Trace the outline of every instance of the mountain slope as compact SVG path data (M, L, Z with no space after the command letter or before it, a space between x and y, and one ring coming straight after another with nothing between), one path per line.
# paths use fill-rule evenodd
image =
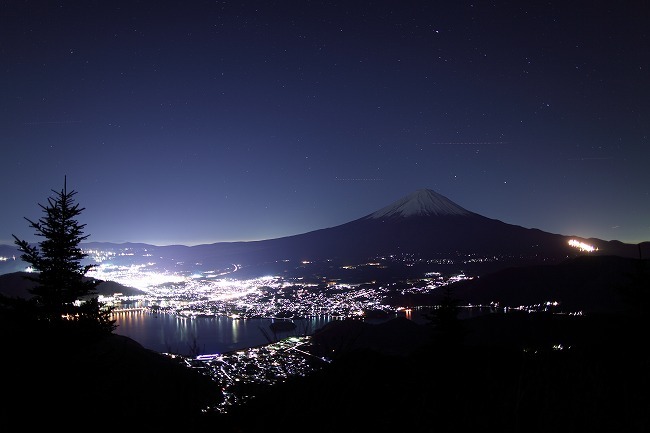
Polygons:
M126 265L145 263L154 259L159 267L167 271L189 266L213 269L225 269L236 264L239 270L237 276L245 278L279 272L296 271L296 262L320 263L330 276L333 271L347 265L356 265L387 258L395 262L406 259L419 263L433 263L476 274L482 274L511 266L550 263L557 263L568 258L580 256L583 252L568 245L571 239L592 245L597 249L591 255L611 255L638 258L642 248L649 249L649 243L634 245L613 241L572 237L514 225L486 217L470 211L432 190L421 189L361 218L336 226L281 238L246 242L222 242L195 246L91 243L83 244L88 249L110 249L123 251L128 248L131 254L116 255L110 261Z
M426 189L421 189L404 197L381 209L369 215L368 218L382 219L388 217L432 216L453 215L470 215L471 213L450 200L446 197L439 194L434 191Z
M345 224L281 238L247 242L226 242L193 246L172 246L160 247L129 244L128 247L153 256L163 269L176 268L178 263L199 264L205 268L222 269L238 264L237 277L245 278L278 273L296 276L306 273L299 263L310 262L310 272L339 279L343 266L360 264L389 258L395 263L405 259L422 264L434 264L452 271L462 271L481 274L512 266L548 263L556 263L585 253L569 246L568 241L573 239L593 245L598 250L592 254L602 254L638 257L639 247L614 241L610 242L594 239L575 238L509 224L471 212L432 190L422 189L408 195L377 211ZM102 248L102 244L93 244L93 248ZM127 256L119 260L136 260ZM412 268L411 275L421 270Z
M331 260L337 263L348 262L358 262L384 256L412 256L423 260L450 259L468 266L488 268L488 263L493 263L493 269L506 267L514 264L555 262L583 254L568 244L571 237L509 224L468 211L445 197L430 190L419 190L373 213L353 221L334 227L282 238L239 245L242 254L238 258L253 260ZM598 254L620 255L635 258L638 254L637 246L591 239L574 238L595 246ZM205 246L206 250L213 248L215 252L221 248L216 244L211 247Z

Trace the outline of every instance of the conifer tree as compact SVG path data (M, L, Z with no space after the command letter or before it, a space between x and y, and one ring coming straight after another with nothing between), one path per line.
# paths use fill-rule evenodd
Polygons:
M78 193L74 190L68 191L65 178L62 191L52 190L54 197L49 197L47 206L39 204L45 215L36 222L26 218L37 237L45 238L35 246L13 235L16 244L22 252L21 259L32 266L36 273L27 277L37 284L29 291L34 297L37 318L51 326L68 325L78 325L86 330L111 333L115 328L115 321L110 319L111 309L103 306L96 297L96 288L100 282L85 276L95 266L80 264L87 256L80 247L80 243L90 236L83 233L86 224L80 224L76 219L86 208L80 208L73 198Z

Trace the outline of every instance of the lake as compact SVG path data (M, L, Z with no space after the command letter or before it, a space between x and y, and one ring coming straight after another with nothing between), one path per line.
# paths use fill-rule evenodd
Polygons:
M114 333L128 337L136 341L146 348L159 352L175 353L188 356L221 353L268 344L292 336L310 335L317 329L334 319L330 316L323 316L306 319L292 320L297 325L293 330L273 332L271 326L273 319L258 318L254 319L234 319L225 316L185 318L177 315L151 312L146 310L121 312L115 315L117 327Z
M189 356L222 353L268 344L292 336L312 335L318 328L338 318L326 315L303 319L293 319L296 326L292 331L273 332L270 327L274 320L265 318L245 319L235 319L224 316L207 317L203 316L188 318L172 314L157 313L145 310L119 312L115 316L117 327L114 333L126 336L136 341L146 348L163 353L173 353ZM418 323L423 323L422 313L429 310L415 309L407 313L396 313L383 319L365 319L370 323L377 323L399 316L408 318ZM467 318L489 312L489 309L463 309L458 318Z

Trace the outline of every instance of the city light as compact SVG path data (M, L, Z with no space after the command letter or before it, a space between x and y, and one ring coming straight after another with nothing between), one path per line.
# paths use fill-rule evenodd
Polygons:
M414 295L425 295L434 293L451 284L476 277L462 271L453 273L425 270L420 277L405 284L369 280L364 282L352 283L324 276L316 281L300 276L268 275L250 278L228 278L241 269L241 265L233 264L208 267L195 262L189 269L176 259L164 261L162 257L147 255L145 259L122 261L123 253L93 251L93 256L104 258L88 275L100 280L116 282L141 291L137 296L127 292L101 297L100 302L113 307L114 317L146 313L172 315L182 320L196 320L202 317L228 317L235 327L249 319L279 317L291 322L298 319L328 316L331 320L350 319L365 321L401 315L410 320L421 320L415 307L404 305L395 305L387 301L395 294L409 298ZM313 353L309 334L306 327L302 337L282 338L266 336L270 344L220 353L200 353L198 345L184 361L189 367L199 369L210 376L222 390L223 401L205 410L224 413L254 397L241 389L243 384L270 386L296 376L307 376L331 361L328 355ZM476 255L423 261L411 255L392 256L339 266L351 270L367 267L383 267L398 261L404 265L425 264L433 266L439 264L497 261L499 257L483 257ZM497 300L485 305L461 305L469 310L496 312L524 311L531 314L543 312L581 316L583 312L566 310L559 301L553 299L513 306L503 305ZM595 247L572 239L568 244L583 251L596 251ZM295 260L293 266L317 266L318 262L306 260ZM568 346L557 343L550 348L554 351L568 350ZM543 348L525 348L533 353ZM169 353L177 358L182 355Z
M591 252L595 251L598 249L593 246L577 240L573 239L572 239L568 241L569 245L582 251Z

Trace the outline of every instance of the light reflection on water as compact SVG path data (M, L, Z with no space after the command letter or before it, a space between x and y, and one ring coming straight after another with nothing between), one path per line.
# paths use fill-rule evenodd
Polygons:
M159 352L174 353L189 356L222 353L268 344L292 336L312 335L318 328L338 318L326 315L305 319L294 319L295 330L274 333L269 326L274 319L235 319L224 316L186 318L178 315L152 312L147 310L121 312L115 315L117 327L115 333L132 338L146 348ZM418 323L425 323L424 315L429 311L425 306L394 314L384 319L366 320L370 323L380 322L396 317L405 317ZM465 319L492 312L489 308L465 308L460 311L458 318Z
M159 352L174 353L191 356L202 354L222 353L267 344L287 337L313 334L315 330L332 320L330 316L322 316L306 319L293 319L296 326L295 330L275 333L270 328L273 319L234 319L224 316L187 318L171 314L155 313L145 310L121 312L115 316L117 326L115 333L132 338L146 348Z

